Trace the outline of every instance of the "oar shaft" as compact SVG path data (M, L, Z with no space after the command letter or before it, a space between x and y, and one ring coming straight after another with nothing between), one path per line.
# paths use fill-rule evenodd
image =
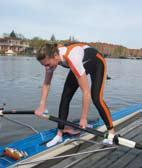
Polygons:
M14 110L12 111L4 111L1 113L6 114L17 114L15 115L20 114L34 114L34 110L30 111L18 111Z
M54 116L49 115L48 118L49 120L59 123L69 126L71 126L72 127L80 130L83 131L96 135L101 136L99 137L104 137L105 135L106 134L102 132L91 128L86 127L85 129L81 128L78 124L73 123L69 121L64 121Z
M54 116L48 115L44 115L44 118L46 118L50 120L55 122L64 124L65 125L70 126L74 128L79 129L79 130L87 132L101 137L106 137L107 135L107 134L104 133L100 131L96 130L92 128L88 128L88 127L84 129L82 128L78 125L69 121L64 121ZM131 148L133 148L142 149L142 144L137 143L134 141L129 140L121 137L116 137L113 135L114 136L110 139L118 139L117 140L117 142L115 142L115 140L114 141L115 144L117 144ZM109 139L109 135L112 135L110 134L108 134L108 137Z
M70 126L79 130L87 132L101 137L106 137L106 133L104 133L95 129L87 127L84 129L77 124L73 123L69 121L65 121L58 118L54 116L50 115L44 114L42 117L46 119L48 119L55 122L60 123L65 125ZM133 141L120 137L117 137L115 138L115 136L111 138L114 139L114 142L117 144L118 144L132 148L142 149L142 144L137 143ZM4 114L27 114L25 115L29 114L32 115L30 114L34 114L34 110L28 111L16 111L18 110L6 111L0 110L0 116L2 116ZM117 142L115 142L115 141L116 138L116 141L119 141ZM109 138L109 133L108 136Z

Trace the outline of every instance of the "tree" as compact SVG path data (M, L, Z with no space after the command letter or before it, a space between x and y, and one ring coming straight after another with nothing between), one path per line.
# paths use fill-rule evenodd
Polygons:
M44 45L46 41L38 37L34 37L30 42L30 46L35 49L39 49L42 45Z
M10 37L13 38L17 38L15 33L14 30L10 33Z
M56 41L55 35L53 33L50 39L52 41Z

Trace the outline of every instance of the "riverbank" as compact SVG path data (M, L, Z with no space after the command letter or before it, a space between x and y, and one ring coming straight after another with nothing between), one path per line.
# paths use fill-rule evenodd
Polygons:
M17 56L26 55L26 56L33 55L37 52L42 45L46 43L58 43L56 44L63 46L67 46L76 43L84 43L91 46L95 48L105 56L103 57L112 58L118 58L127 59L125 58L134 59L142 59L142 48L140 49L131 49L121 45L105 43L101 42L83 42L79 41L63 40L57 40L53 39L51 40L47 40L36 37L32 39L20 39L15 35L13 38L12 32L9 37L1 38L0 41L0 55L6 55L4 54L12 55L13 52L15 56L16 55L19 55Z
M137 60L141 60L142 58L142 57L126 56L121 56L117 57L113 56L115 57L111 56L106 56L104 55L105 58L112 59L110 58L115 59L128 59ZM12 56L25 57L25 56L28 57L35 57L35 54L32 54L32 56L29 52L29 54L24 53L22 54L11 54L13 55L0 54L0 56L4 56L4 57L8 56Z

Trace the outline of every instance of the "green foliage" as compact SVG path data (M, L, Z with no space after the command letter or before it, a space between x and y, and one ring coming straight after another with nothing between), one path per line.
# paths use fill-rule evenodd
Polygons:
M31 47L37 50L48 41L42 39L38 37L33 37L35 38L31 39L30 43L30 47Z
M17 38L15 33L14 30L10 33L10 37L13 38Z
M0 55L4 55L4 51L0 51Z
M18 34L14 32L14 30L9 34L5 33L2 35L6 38L14 38L19 40L24 41L29 43L29 47L25 48L25 50L17 54L27 54L31 55L40 49L40 47L44 45L46 43L56 43L61 45L65 45L77 42L79 42L75 37L70 35L68 39L62 40L56 40L55 36L53 33L52 35L50 39L51 40L46 40L42 39L39 37L35 37L31 39L26 39L22 34ZM104 54L104 57L124 58L127 57L142 57L142 49L129 49L120 45L108 44L109 43L95 42L90 42L89 45L96 48L97 50L103 54ZM3 51L0 51L1 56L3 53Z

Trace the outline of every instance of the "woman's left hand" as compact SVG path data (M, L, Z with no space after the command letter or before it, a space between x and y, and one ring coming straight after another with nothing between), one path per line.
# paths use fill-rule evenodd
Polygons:
M86 118L81 118L80 121L80 127L84 129L85 129L87 125L87 121Z

